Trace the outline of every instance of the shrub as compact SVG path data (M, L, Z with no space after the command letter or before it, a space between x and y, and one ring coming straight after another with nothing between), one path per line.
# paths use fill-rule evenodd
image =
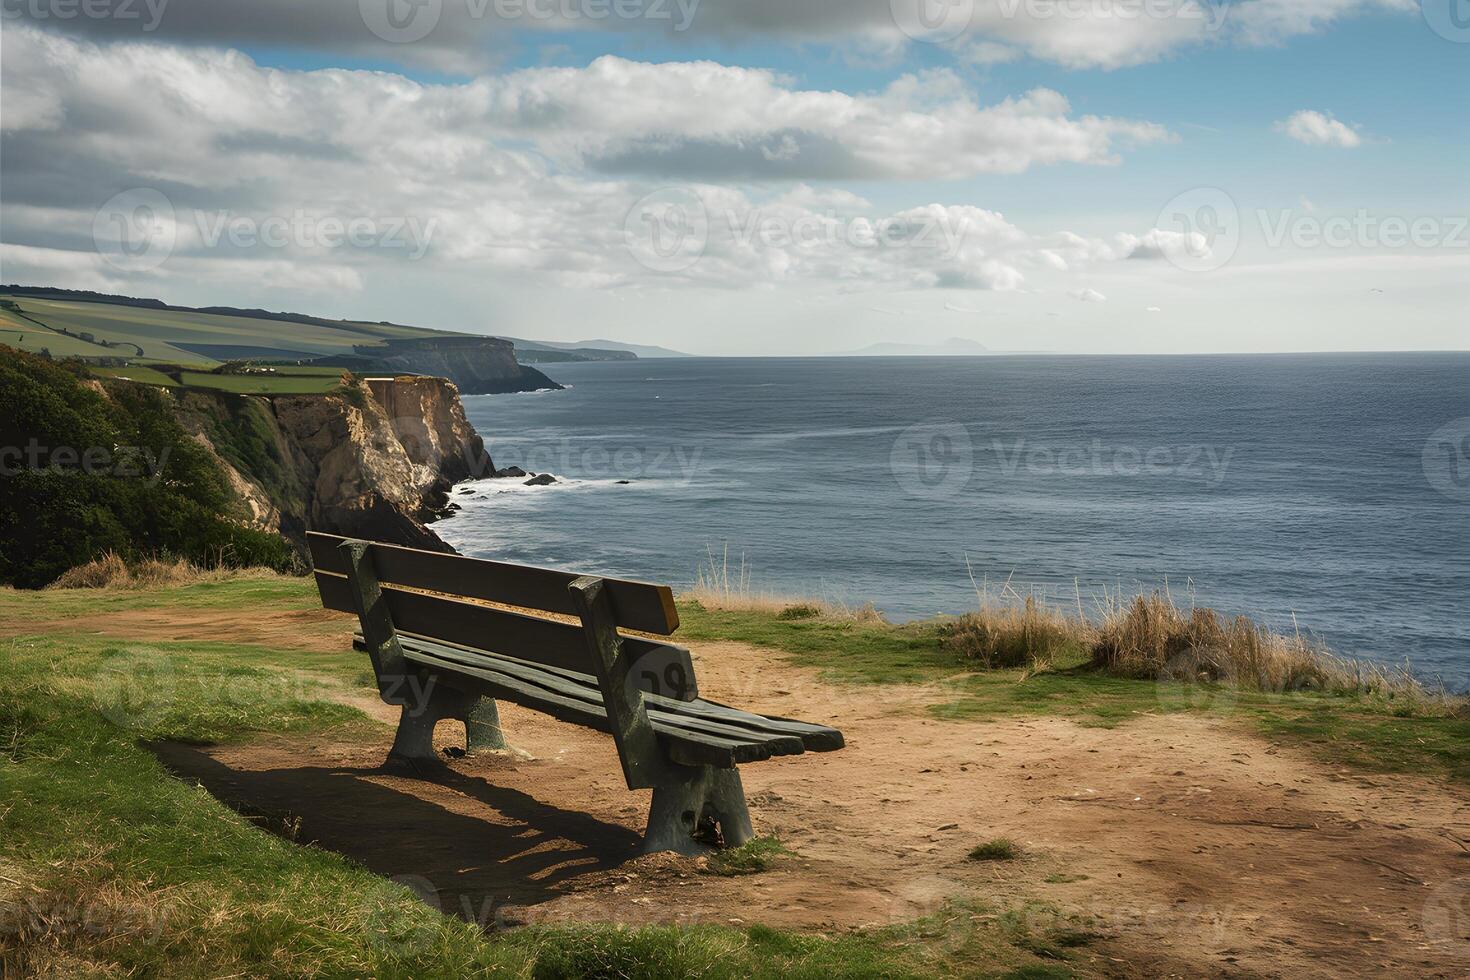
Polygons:
M993 861L1012 860L1018 858L1021 852L1019 845L1009 838L993 838L971 849L968 855L970 859L980 861Z
M1240 615L1226 624L1213 610L1200 608L1180 609L1167 593L1135 596L1129 603L1116 603L1104 613L1091 654L1094 667L1125 677L1218 683L1242 689L1276 693L1309 690L1348 695L1370 695L1402 699L1406 705L1434 699L1406 669L1396 670L1337 657L1310 636L1280 633Z
M1074 648L1085 639L1088 629L1086 622L1069 620L1028 595L1021 605L988 606L943 625L940 630L941 644L946 651L963 660L974 662L985 669L1022 667L1048 663L1070 648Z
M226 479L209 453L180 427L169 395L146 386L122 383L106 387L84 377L82 367L56 363L4 347L0 350L0 447L19 447L28 456L4 480L0 500L0 582L26 588L42 588L75 566L111 553L126 563L164 554L206 565L293 567L296 560L291 547L278 536L240 526L221 516L231 500ZM112 463L120 462L131 446L147 452L135 456L136 474L117 466L79 466L75 459L90 450L105 454Z

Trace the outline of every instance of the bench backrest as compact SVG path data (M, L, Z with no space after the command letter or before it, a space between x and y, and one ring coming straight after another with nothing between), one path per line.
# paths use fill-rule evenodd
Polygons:
M570 572L470 558L372 542L368 550L385 613L396 631L446 643L492 652L529 662L596 676L584 626L538 615L543 612L577 617L579 612L568 586L583 577ZM636 636L622 636L622 647L639 690L690 701L698 697L688 650L671 644ZM599 576L617 628L668 637L680 625L670 587ZM358 613L343 537L312 532L307 535L316 582L325 608ZM516 608L496 608L487 602Z

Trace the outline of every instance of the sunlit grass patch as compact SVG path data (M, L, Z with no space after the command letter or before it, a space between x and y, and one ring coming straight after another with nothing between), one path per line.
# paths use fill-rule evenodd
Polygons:
M767 871L777 859L791 853L775 836L764 836L755 838L738 847L724 849L713 852L705 859L704 870L709 874L725 876L741 876Z

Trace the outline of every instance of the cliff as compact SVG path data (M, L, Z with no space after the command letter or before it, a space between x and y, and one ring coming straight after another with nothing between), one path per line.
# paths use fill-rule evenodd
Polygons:
M562 388L558 384L536 369L522 365L517 360L514 346L508 341L493 337L438 336L394 339L379 345L359 345L355 347L356 356L365 359L376 370L410 373L450 379L464 394L489 394Z
M235 518L259 529L277 531L300 547L306 530L320 530L436 550L450 550L426 525L448 510L448 491L457 481L490 473L494 469L483 442L466 420L456 385L438 377L397 377L371 380L337 394L322 396L256 396L188 390L179 397L181 422L222 463L237 500Z

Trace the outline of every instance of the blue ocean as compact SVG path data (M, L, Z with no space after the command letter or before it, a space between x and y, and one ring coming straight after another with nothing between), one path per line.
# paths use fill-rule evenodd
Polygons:
M478 481L453 499L464 509L435 528L465 554L689 585L712 554L736 576L743 562L752 589L874 604L893 620L967 611L977 603L974 581L1092 607L1105 594L1167 587L1178 600L1258 617L1282 629L1310 631L1341 654L1401 664L1456 691L1470 687L1470 353L1277 356L683 359L541 365L566 391L465 398L467 410L499 465L556 474L558 486L525 487L515 480Z

